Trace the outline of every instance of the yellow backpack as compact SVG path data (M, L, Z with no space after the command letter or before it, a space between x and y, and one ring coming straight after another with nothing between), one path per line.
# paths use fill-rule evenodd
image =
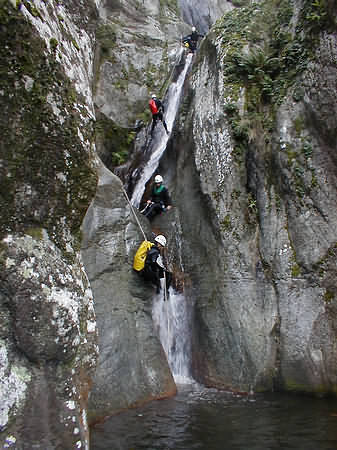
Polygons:
M155 244L146 240L141 243L134 257L133 269L137 271L141 271L144 267L147 254L148 250Z

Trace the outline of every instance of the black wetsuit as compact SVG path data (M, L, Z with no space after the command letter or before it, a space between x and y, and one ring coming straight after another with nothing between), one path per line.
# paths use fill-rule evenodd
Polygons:
M162 121L164 127L167 134L168 134L167 124L166 123L163 117L164 109L164 107L162 103L159 99L155 98L153 99L157 107L158 111L157 113L153 114L152 115L152 120L151 135L153 134L154 128L158 120Z
M197 47L197 45L199 38L205 37L195 31L194 31L190 34L183 38L183 43L184 43L188 42L190 51L194 53Z
M157 260L160 255L159 249L155 244L148 252L146 258L144 268L141 273L145 280L149 281L154 284L157 288L157 293L159 293L161 286L160 279L164 277L165 272L166 284L166 289L168 290L171 283L172 278L172 274L168 271L162 267L158 265Z

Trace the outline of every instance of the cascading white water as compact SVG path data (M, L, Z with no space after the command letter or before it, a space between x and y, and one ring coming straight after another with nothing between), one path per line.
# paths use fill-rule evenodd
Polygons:
M168 299L164 301L163 295L158 295L154 298L152 315L155 326L167 357L172 374L177 384L190 384L193 382L190 373L191 337L190 338L191 320L190 313L191 309L188 304L184 295L176 292L170 288L170 295Z
M132 205L138 209L145 189L146 182L150 179L158 165L160 159L166 148L168 137L160 121L156 126L155 131L155 143L149 160L143 170L134 190L131 200ZM175 82L171 83L167 95L167 99L168 99L164 117L169 129L171 132L174 122L179 106L183 85L187 72L192 60L192 54L188 54L186 58L184 68Z
M157 295L153 301L153 320L168 360L173 375L177 384L189 384L193 381L190 376L190 365L191 343L189 330L191 321L189 313L191 309L188 306L184 295L176 292L170 287L170 297L165 302L162 294ZM155 133L150 150L151 150L151 155L143 170L134 190L131 200L132 205L138 209L145 189L146 182L150 179L157 167L160 159L166 148L168 138L160 121L156 126ZM170 131L172 129L179 106L183 87L186 75L191 64L193 55L187 55L183 69L175 81L171 83L167 95L167 104L165 112L165 120ZM178 57L180 60L182 53Z

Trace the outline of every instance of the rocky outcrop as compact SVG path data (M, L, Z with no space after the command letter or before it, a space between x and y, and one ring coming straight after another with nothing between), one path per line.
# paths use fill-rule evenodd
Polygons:
M205 34L218 19L226 12L230 11L234 7L231 1L210 0L206 1L200 0L178 0L179 8L184 21L192 26L196 26L199 33ZM245 3L244 0L243 2L239 2L241 7Z
M96 196L87 213L83 226L83 234L82 255L91 284L95 300L95 308L99 329L99 344L100 354L90 399L90 419L94 421L120 410L152 400L176 394L176 387L158 336L153 327L151 313L154 288L148 285L132 268L134 253L144 238L132 212L127 207L120 180L102 165L99 171L99 182ZM147 236L151 236L147 220L139 216Z
M125 162L131 149L138 130L151 121L151 115L147 105L150 94L154 92L158 95L163 96L170 80L171 72L174 66L180 46L180 37L187 28L179 18L179 12L174 2L151 0L139 1L121 0L117 2L109 0L104 0L99 8L100 20L97 32L96 61L95 103L97 114L96 130L97 134L97 150L100 157L106 166L111 169Z
M215 1L193 1L193 7L189 0L172 1L166 0L144 0L140 1L122 0L117 1L103 0L99 9L100 21L97 29L96 56L95 60L96 72L95 80L96 134L97 152L104 163L110 170L133 158L130 154L134 145L139 145L135 140L141 128L149 124L152 118L147 103L152 92L164 99L169 84L174 78L176 70L180 63L181 37L191 32L191 28L182 19L189 23L192 16L195 25L205 34L210 26L222 13L232 7L231 3ZM144 141L141 149L144 151Z
M193 355L195 378L208 385L240 390L253 388L258 390L281 389L322 393L336 392L336 349L335 246L336 200L333 190L336 180L335 142L336 98L334 75L336 70L336 36L332 31L335 25L322 10L317 18L316 5L284 3L280 9L273 9L273 2L262 2L227 14L214 28L201 49L198 66L192 77L183 107L178 139L175 143L177 164L175 200L179 208L183 237L183 265L194 281L186 293L196 302Z
M3 448L27 449L36 448L51 449L88 448L87 400L97 356L97 332L91 289L80 259L79 249L81 240L80 227L86 210L95 192L97 179L93 154L93 130L92 123L94 116L91 87L93 60L93 33L96 17L96 7L92 1L45 2L2 1L0 5L1 23L1 88L0 93L2 138L0 145L0 191L1 195L0 244L1 283L0 292L0 313L1 317L0 346L1 387L0 392L0 441Z
M90 421L152 399L175 394L176 387L151 319L152 290L132 270L132 257L143 237L124 197L121 182L98 162L93 141L95 132L101 157L111 150L107 142L117 136L117 161L125 159L131 141L148 115L142 116L145 101L151 89L163 94L180 44L175 40L190 29L181 22L174 2L86 0L53 1L0 1L1 27L1 103L0 184L2 211L0 219L0 317L0 371L1 377L0 442L4 448L88 448L87 403L90 389ZM177 127L171 135L169 149L159 165L173 195L175 208L153 224L170 238L170 261L182 262L173 269L181 276L188 301L195 306L193 332L193 369L196 379L208 385L239 390L276 388L321 393L336 393L336 244L335 240L336 200L333 190L336 180L336 27L333 2L276 2L269 0L228 12L214 27L196 57ZM208 2L213 21L218 11L228 11L231 2ZM198 15L189 18L198 27L206 19L206 2L199 3ZM100 356L93 384L92 377L98 356L95 308L98 319ZM94 80L94 31L99 39ZM99 119L96 127L92 85ZM145 219L139 218L147 234L151 233ZM183 7L192 14L187 0ZM237 0L232 5L247 3Z

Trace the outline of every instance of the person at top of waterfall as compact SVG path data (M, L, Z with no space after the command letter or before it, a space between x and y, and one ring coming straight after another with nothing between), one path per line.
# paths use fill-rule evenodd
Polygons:
M195 27L193 25L191 34L190 34L182 38L182 41L185 46L188 46L189 50L193 53L196 51L197 45L199 38L203 38L205 36L203 35L202 35L197 32Z
M141 274L146 281L153 283L156 287L157 293L159 293L161 289L161 279L165 277L167 294L172 280L172 273L167 270L164 265L163 258L161 254L167 243L165 236L161 235L157 235L154 239L154 244L147 252L145 261L144 268L141 272Z
M157 215L169 210L172 208L172 204L170 196L167 187L163 183L163 179L161 175L156 175L154 181L152 188L150 199L147 200L147 204L145 210L141 213L146 216L150 221Z
M163 116L164 112L164 107L160 99L158 99L156 95L152 93L149 103L149 107L152 114L152 118L151 137L153 134L153 132L157 122L159 120L162 122L164 127L167 134L169 134L168 128Z

